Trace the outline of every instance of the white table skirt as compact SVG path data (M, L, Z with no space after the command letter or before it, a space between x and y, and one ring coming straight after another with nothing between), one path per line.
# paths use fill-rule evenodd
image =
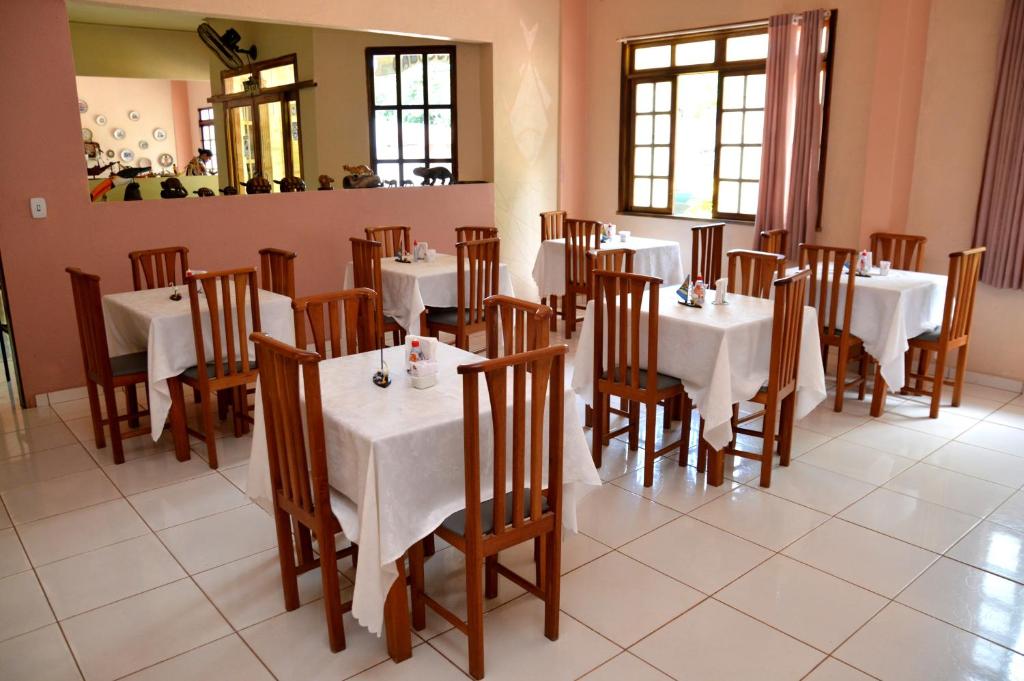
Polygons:
M634 258L634 273L658 277L666 284L680 284L683 278L679 244L674 241L637 237L630 237L626 242L615 240L601 244L602 250L628 248L636 251ZM533 270L533 278L537 284L540 296L563 295L565 290L565 239L543 240L538 251Z
M152 438L157 441L162 433L172 403L167 380L196 365L196 357L190 304L187 288L183 286L178 289L182 300L170 301L171 287L111 294L103 297L103 307L109 352L114 356L144 351L148 352L149 404ZM284 342L294 344L294 320L290 298L261 289L259 293L261 326L263 331ZM203 312L205 348L208 357L212 351L208 308L204 296L200 301ZM250 359L255 359L253 345L249 343Z
M420 335L420 314L428 307L457 307L457 257L440 253L432 262L420 261L409 263L400 263L391 258L381 259L384 314L393 317L409 334ZM506 264L500 263L499 268L499 294L513 296L514 292L511 278ZM349 261L345 275L345 288L352 288L354 280L353 264Z
M446 517L465 506L462 379L456 372L457 365L482 361L480 356L439 344L440 377L437 386L424 390L413 389L404 370L404 348L388 348L384 354L391 369L392 385L384 390L372 384L370 378L379 365L379 353L373 352L322 361L320 373L328 467L331 486L354 502L355 512L340 519L345 535L360 546L353 600L353 616L373 633L381 632L385 599L397 575L394 563L412 545L433 531ZM577 413L571 387L566 386L564 440L564 526L576 531L576 504L587 488L601 486ZM257 401L247 494L264 508L272 508L268 456L262 412L262 400ZM490 438L490 409L485 385L481 381L481 480L485 500L491 495Z
M705 421L705 440L718 450L731 440L732 405L752 398L768 380L774 301L731 294L726 305L713 305L710 298L701 310L678 305L673 287L664 287L659 293L658 372L680 379ZM797 383L796 418L802 418L826 397L826 391L815 309L806 307L803 321ZM589 404L593 398L594 346L594 311L592 300L587 307L574 365L573 388ZM646 368L647 333L642 331L640 338L642 368ZM642 329L646 329L649 296L645 296L641 311Z

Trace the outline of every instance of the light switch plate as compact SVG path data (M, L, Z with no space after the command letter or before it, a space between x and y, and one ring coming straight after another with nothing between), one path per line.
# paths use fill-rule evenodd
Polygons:
M47 217L47 210L46 199L39 197L34 197L30 199L30 208L33 219L42 219Z

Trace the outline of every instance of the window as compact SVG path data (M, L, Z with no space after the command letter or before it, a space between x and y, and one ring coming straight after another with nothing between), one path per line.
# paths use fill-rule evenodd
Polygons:
M403 47L399 48L370 48L366 49L371 165L383 181L394 180L400 183L417 180L412 169L423 166L446 167L457 177L457 124L455 47Z
M216 139L214 121L214 111L212 106L200 108L198 112L199 129L201 142L202 147L211 151L213 155L211 159L206 164L207 169L211 174L217 172Z
M624 45L622 139L620 170L620 204L623 211L671 215L702 219L754 220L758 201L764 117L768 41L767 22L757 22L738 29L716 29L628 42ZM827 55L831 44L826 29L821 50Z

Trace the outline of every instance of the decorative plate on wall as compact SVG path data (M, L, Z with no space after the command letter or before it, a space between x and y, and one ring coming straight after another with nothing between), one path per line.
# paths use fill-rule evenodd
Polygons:
M128 116L129 120L134 121L140 121L141 117L140 113L134 110L128 111Z
M84 99L79 99L78 102L79 110L80 114L85 114L88 110L88 104Z
M167 135L166 131L161 128L157 128L153 130L153 136L155 140L160 141L164 141L167 139Z
M93 138L93 134L90 128L82 128L82 139L87 142L91 142Z
M100 126L105 126L107 123L107 117L102 114L97 114L94 118L96 124Z
M134 160L135 156L134 151L130 149L125 148L120 151L120 157L122 161L126 163L130 163Z
M113 158L115 157L115 153L112 149L108 149L105 153L108 158Z
M152 163L150 159L146 157L139 157L136 161L136 167L143 168L148 167L152 167Z
M173 156L168 153L163 153L158 156L158 163L163 167L168 167L173 165L174 161Z
M149 145L147 140L140 140L138 143L138 147L143 150L149 149Z
M124 140L126 137L126 133L124 129L120 128L114 128L112 131L112 135L115 140Z

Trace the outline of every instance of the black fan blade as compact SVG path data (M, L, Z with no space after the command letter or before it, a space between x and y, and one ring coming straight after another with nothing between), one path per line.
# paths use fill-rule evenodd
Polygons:
M203 22L197 29L197 33L200 38L209 49L214 52L226 67L230 69L236 69L240 68L244 65L242 61L231 47L224 44L216 30L209 23Z

